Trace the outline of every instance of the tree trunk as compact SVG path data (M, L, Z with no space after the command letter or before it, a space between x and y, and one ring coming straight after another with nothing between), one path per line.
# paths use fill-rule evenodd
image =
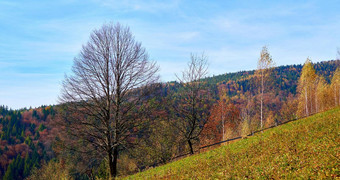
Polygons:
M318 111L318 99L317 90L315 90L315 113L319 112Z
M336 105L340 105L340 88L338 88L339 90L339 103Z
M334 103L335 101L335 106L337 106L337 94L336 85L334 85L334 101L335 99Z
M307 88L305 88L305 102L306 112L306 116L309 116L308 107L308 98L307 94L308 96L307 92Z
M222 134L223 132L222 137L222 141L226 140L225 139L225 131L224 118L222 117L223 118L222 121L222 127L223 129Z
M222 118L221 116L222 120L222 127L223 129L222 134L223 132L222 137L222 141L226 140L225 139L225 129L224 114L224 103L222 100Z
M264 77L263 71L262 69L262 73L261 77L262 75L261 79L262 77L261 82L261 131L263 128L263 97L264 87L264 83L263 80L264 82L263 77L264 79L263 75Z
M110 174L110 179L111 179L115 178L114 173L115 172L113 163L113 159L112 155L113 157L112 151L111 149L108 153L109 158L109 162Z
M194 153L191 140L189 138L188 143L190 149L190 153L193 154L194 154Z
M117 162L118 158L118 149L119 148L115 147L113 153L113 177L115 178L117 175L117 164L118 160Z
M112 152L112 149L109 153L109 159L110 175L110 179L115 179L117 175L117 168L118 152L118 148L116 147L114 147Z
M263 128L263 93L261 96L261 131Z
M308 88L309 92L308 90L309 94L308 92L309 96L309 103L310 101L309 114L312 115L313 113L313 105L314 101L313 100L313 95L312 88L310 85Z

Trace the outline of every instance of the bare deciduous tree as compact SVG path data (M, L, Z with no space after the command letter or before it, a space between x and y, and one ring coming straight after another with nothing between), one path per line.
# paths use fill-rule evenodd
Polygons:
M261 121L261 129L263 129L263 95L266 88L266 82L271 70L274 65L271 55L270 55L266 46L265 45L262 49L260 56L260 58L258 61L257 72L260 79L260 95L261 93L260 100L261 104L260 108L261 114L260 113Z
M152 91L152 86L158 79L157 73L158 67L154 62L150 62L146 51L139 42L136 42L128 27L117 24L104 24L100 29L93 31L86 45L83 45L79 55L74 60L71 76L65 76L60 101L65 104L66 108L64 119L64 127L71 139L76 139L70 145L85 153L91 152L96 157L100 156L108 158L111 177L116 177L117 173L117 161L120 148L126 144L131 134L136 131L136 127L145 115L144 110L146 109L143 103Z
M207 57L203 54L200 56L191 54L191 60L188 64L188 69L182 72L182 76L178 76L176 75L182 89L179 90L178 99L173 106L176 114L179 119L174 125L179 131L182 135L187 143L190 149L190 153L193 154L194 153L193 146L193 141L198 139L202 131L204 126L208 122L209 100L209 93L208 89L204 87L202 80L208 73Z

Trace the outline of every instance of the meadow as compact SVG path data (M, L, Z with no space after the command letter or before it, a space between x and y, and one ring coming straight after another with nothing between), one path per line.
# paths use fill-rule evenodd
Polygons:
M282 125L247 138L227 145L223 145L213 150L191 156L174 162L126 177L124 179L247 179L323 179L340 178L340 172L339 160L340 154L340 107L334 109Z

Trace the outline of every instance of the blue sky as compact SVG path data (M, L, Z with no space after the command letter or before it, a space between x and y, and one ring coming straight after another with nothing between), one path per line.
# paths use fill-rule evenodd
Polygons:
M308 56L314 62L335 59L337 47L340 47L340 1L325 0L321 1L261 1L257 0L247 1L232 0L214 1L187 1L183 0L165 1L148 0L144 1L132 0L61 0L57 1L25 0L0 0L0 103L15 109L25 107L36 107L41 105L56 104L64 74L70 73L73 59L87 40L92 30L99 28L106 22L119 22L130 27L137 41L141 41L149 53L151 60L156 60L161 69L160 73L162 81L175 80L174 74L179 73L185 67L191 53L199 53L204 52L209 58L209 75L216 75L228 72L255 69L262 46L267 45L270 53L277 65L302 64Z

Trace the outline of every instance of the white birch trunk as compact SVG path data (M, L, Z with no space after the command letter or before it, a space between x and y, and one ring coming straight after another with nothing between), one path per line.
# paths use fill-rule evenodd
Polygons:
M263 78L264 73L263 72L263 68L262 70L261 77L262 75L261 79L262 77L261 82L261 131L263 128L263 99L264 85L264 81L263 83L264 79L264 76Z
M306 116L309 116L308 107L308 96L306 95L308 95L307 91L307 87L305 87L305 104L306 112Z
M223 129L222 132L223 130L222 134L223 132L222 141L225 140L225 128L224 115L224 104L222 101L222 126Z
M317 88L315 91L315 113L319 112L318 111L318 101Z

